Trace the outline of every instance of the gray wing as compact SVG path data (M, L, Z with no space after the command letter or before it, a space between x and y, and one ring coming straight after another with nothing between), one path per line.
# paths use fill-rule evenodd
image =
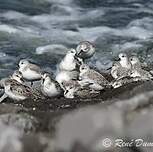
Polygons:
M28 67L32 70L37 72L41 74L42 72L41 68L38 66L34 64L30 64L30 67Z
M104 85L109 83L106 79L106 78L96 71L94 70L90 70L89 74L88 75L89 78L94 80L99 84L103 84Z
M23 85L19 83L14 84L16 83L13 84L13 82L10 87L11 91L15 94L23 96L28 96L29 98L32 94L31 89L27 86Z

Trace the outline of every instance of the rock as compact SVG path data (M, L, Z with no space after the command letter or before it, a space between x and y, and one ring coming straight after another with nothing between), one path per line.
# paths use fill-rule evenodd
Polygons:
M34 117L28 114L24 113L17 114L9 113L8 114L4 114L0 115L0 122L1 122L6 125L17 128L17 129L23 133L29 133L36 132L38 127L40 126L40 125L37 119Z
M8 126L0 122L0 152L21 152L22 150L22 146L23 146L21 141L20 138L21 140L21 135L19 131L16 128Z
M91 150L97 150L99 147L100 142L106 138L114 139L117 135L122 136L124 136L124 132L123 130L124 126L123 122L122 111L118 111L117 109L105 109L101 107L103 106L95 106L93 107L81 108L81 109L71 112L63 116L61 120L59 122L56 127L55 144L56 149L62 150L66 150L68 151L78 142L84 145L89 145L86 147L90 147ZM102 144L100 148L104 150L105 148Z

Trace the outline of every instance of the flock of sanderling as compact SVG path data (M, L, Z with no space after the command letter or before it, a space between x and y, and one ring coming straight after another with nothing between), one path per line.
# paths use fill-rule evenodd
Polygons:
M58 67L58 72L54 80L52 75L48 73L43 71L38 65L34 64L29 61L25 59L20 60L19 65L19 69L14 72L11 76L7 78L3 78L0 82L0 84L4 91L4 93L0 99L0 103L3 100L8 97L14 100L24 100L28 98L37 99L48 97L58 97L65 96L63 97L68 98L81 97L79 98L96 97L103 90L107 88L116 88L121 86L129 82L149 80L153 79L152 73L143 69L143 63L141 63L138 57L134 56L129 57L124 53L118 54L119 60L114 62L113 66L111 68L111 74L114 79L111 83L100 73L94 69L91 68L84 62L89 58L93 56L95 52L95 48L92 43L87 41L83 41L74 49L70 49L60 63ZM33 87L33 82L40 80L40 91ZM27 85L26 81L31 82L31 85Z

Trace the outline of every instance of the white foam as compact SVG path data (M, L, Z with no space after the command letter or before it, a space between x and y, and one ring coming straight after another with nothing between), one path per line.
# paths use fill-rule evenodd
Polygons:
M13 33L17 33L18 31L19 30L10 25L2 24L0 26L0 31L6 32L12 34Z
M27 17L29 17L24 14L19 12L13 11L6 11L8 12L1 13L0 16L10 20L14 19L18 19L16 20L22 19Z
M66 52L68 48L67 48L63 45L58 44L60 45L56 44L51 44L53 45L40 46L36 48L36 54L40 54L38 55L43 54L49 52L49 53L53 53L54 55L54 53L58 54L62 54L66 53Z

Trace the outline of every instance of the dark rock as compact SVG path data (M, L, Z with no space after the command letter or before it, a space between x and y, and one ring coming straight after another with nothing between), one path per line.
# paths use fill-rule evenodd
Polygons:
M21 152L22 150L22 144L21 140L20 140L22 136L21 135L20 133L16 128L8 126L0 122L0 152Z
M39 127L40 124L39 123L36 118L35 118L32 116L25 113L15 114L9 113L11 114L7 113L9 114L4 114L0 115L0 122L2 122L2 123L12 127L15 127L16 128L23 133L27 133L36 132L38 127Z

